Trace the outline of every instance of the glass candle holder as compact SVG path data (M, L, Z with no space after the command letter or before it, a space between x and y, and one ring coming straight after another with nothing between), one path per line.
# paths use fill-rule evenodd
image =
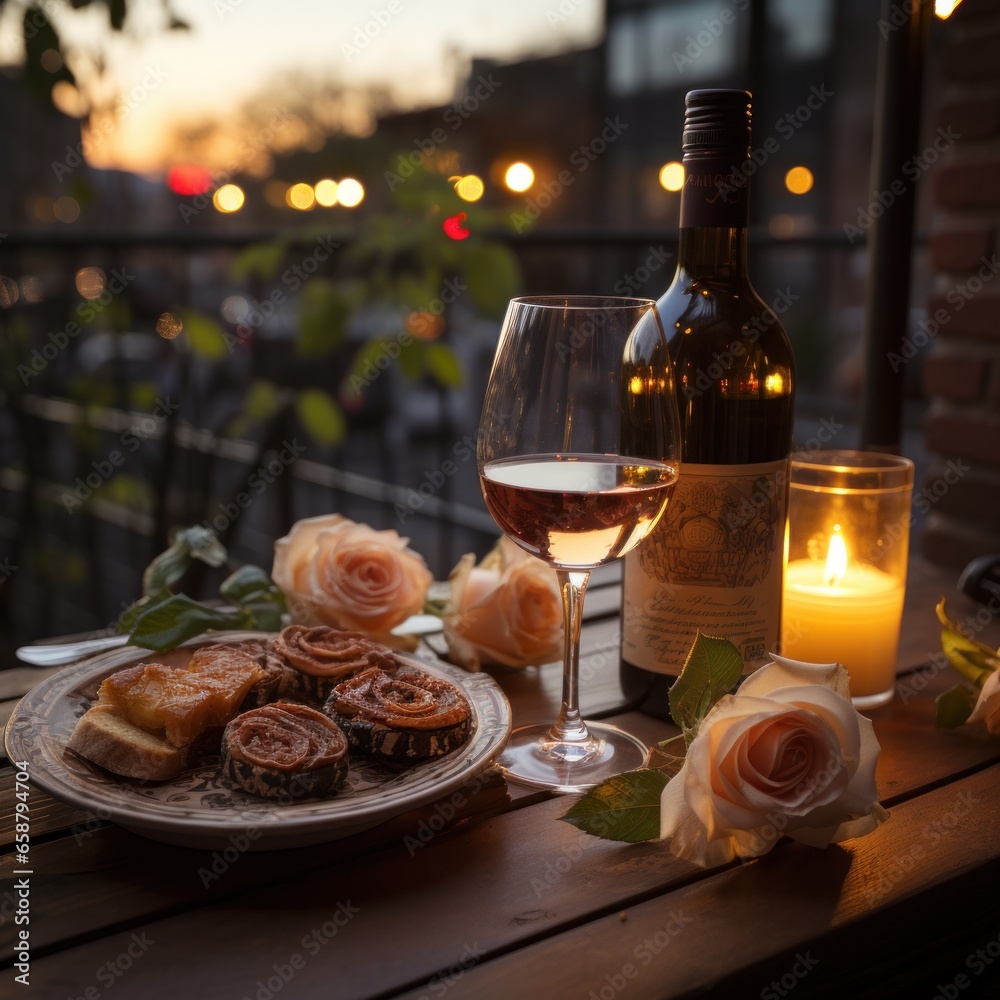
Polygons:
M782 615L781 655L807 662L842 662L850 674L852 701L857 708L870 709L891 701L894 692L895 672L906 579L914 463L903 457L855 451L826 451L792 458L791 466Z

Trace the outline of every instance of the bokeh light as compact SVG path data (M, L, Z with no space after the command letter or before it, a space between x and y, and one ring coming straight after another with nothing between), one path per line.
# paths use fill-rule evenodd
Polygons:
M57 73L63 66L63 60L59 52L56 49L50 48L42 52L40 59L41 66L49 73Z
M245 195L242 189L237 185L228 183L217 189L213 196L213 205L220 212L228 214L239 211L245 203Z
M806 166L794 166L785 174L785 186L789 192L800 195L808 192L812 189L814 182L814 178L812 173Z
M106 286L106 274L98 267L86 267L77 271L75 277L75 286L80 295L85 299L90 300L97 299L102 293Z
M659 183L666 190L672 192L678 192L682 190L684 183L685 174L683 164L674 160L663 165L659 172Z
M935 0L934 10L936 15L942 19L947 19L960 4L961 0Z
M355 179L348 177L339 182L337 195L339 203L344 206L350 208L355 207L361 203L365 196L365 192L361 183Z
M161 314L156 323L156 331L162 338L170 340L175 339L183 330L183 322L168 311Z
M449 217L444 220L442 224L442 228L445 234L451 239L458 241L466 239L471 235L471 231L463 226L467 217L465 212L461 212L454 216Z
M443 316L439 313L423 310L419 310L410 313L407 317L405 325L406 331L414 337L421 340L436 340L444 332L445 324Z
M249 303L242 295L229 295L222 303L220 311L224 319L231 323L236 324L241 322L245 319L249 312Z
M517 162L510 165L505 172L504 183L511 191L520 193L529 190L533 184L535 177L533 169L525 162Z
M184 164L171 167L167 174L167 184L171 191L182 196L193 196L207 192L211 186L212 180L210 172L204 167L196 165Z
M0 307L9 308L16 304L19 294L17 282L14 279L7 276L0 276Z
M485 188L482 179L478 176L474 174L471 174L458 178L455 184L455 189L459 197L465 201L470 202L474 202L479 200L483 196Z
M336 181L328 178L324 178L317 182L314 188L315 199L318 204L323 207L334 207L338 202L338 185Z
M56 218L65 223L73 223L80 217L80 206L76 199L70 196L63 196L55 200L53 207L53 212Z
M286 202L289 207L301 211L306 211L310 210L314 207L316 200L315 193L311 185L303 182L299 182L292 185L287 189L286 196Z
M26 302L35 303L41 302L44 296L44 288L41 280L38 276L29 275L21 279L21 292L22 296Z

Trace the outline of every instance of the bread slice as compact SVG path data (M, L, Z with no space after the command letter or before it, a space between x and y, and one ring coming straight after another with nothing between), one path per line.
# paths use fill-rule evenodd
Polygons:
M195 743L178 748L164 738L145 732L120 716L111 706L99 704L90 709L79 719L67 747L87 759L118 775L150 781L165 781L176 777L190 765L194 753Z

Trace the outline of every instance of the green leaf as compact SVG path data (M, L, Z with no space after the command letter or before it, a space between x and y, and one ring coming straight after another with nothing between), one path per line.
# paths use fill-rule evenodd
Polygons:
M336 287L321 279L314 279L303 287L299 301L299 328L296 346L297 353L306 357L327 355L341 343L345 326L351 311L351 303Z
M936 712L935 725L940 728L955 728L964 724L972 713L977 701L977 694L975 690L964 684L959 684L949 690L939 695L936 699Z
M173 595L167 590L163 590L141 598L125 609L119 617L116 630L118 634L125 634L131 632L140 616L152 607L169 599Z
M253 565L244 565L224 580L218 589L221 596L235 603L242 603L277 590L276 586L269 575L263 568Z
M427 370L438 383L445 388L452 389L461 387L464 382L465 376L461 361L451 348L441 343L434 343L427 346L426 359Z
M669 697L671 718L684 734L685 741L688 746L694 738L701 722L717 701L736 687L741 677L743 665L738 650L728 639L708 636L699 631L689 652L680 676L671 688Z
M274 277L284 261L287 251L284 241L278 241L251 245L238 255L231 268L231 275L234 281L240 282L253 274L267 281Z
M963 678L980 688L988 676L1000 667L1000 659L991 648L963 634L957 624L951 621L947 614L945 601L943 597L936 607L937 616L942 625L941 636L942 648L951 665Z
M204 313L188 310L182 314L183 327L192 351L199 357L209 360L218 360L224 358L228 351L225 335L219 323Z
M346 433L346 426L342 411L332 397L323 390L316 388L306 388L299 391L296 402L296 410L305 430L320 444L335 445L342 441Z
M210 630L219 630L250 627L249 616L243 611L229 612L207 607L182 594L171 596L167 601L152 607L138 618L130 637L129 644L157 651L169 650L189 639Z
M214 567L223 565L227 557L226 551L211 529L196 525L176 532L170 547L155 557L145 570L143 577L143 594L149 595L166 591L183 577L194 558Z
M573 804L561 819L590 834L606 839L635 843L659 838L660 824L660 796L669 779L661 771L649 769L639 769L614 776L591 790Z
M521 282L521 277L517 260L512 251L504 244L493 242L470 242L470 246L463 248L462 262L469 293L478 308L490 317L499 317L503 315L510 299L518 294Z

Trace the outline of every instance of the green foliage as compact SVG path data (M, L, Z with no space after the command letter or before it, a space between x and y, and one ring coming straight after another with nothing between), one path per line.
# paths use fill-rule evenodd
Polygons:
M941 633L942 648L952 667L966 680L980 688L991 673L1000 667L1000 659L993 649L965 635L956 623L952 622L947 615L945 600L943 597L935 609L942 626Z
M701 722L718 700L737 686L741 677L743 664L737 649L728 639L707 636L699 631L686 659L682 672L669 691L670 711L673 721L681 730L688 745L695 737Z
M936 712L935 725L940 728L955 728L964 724L972 713L977 701L977 692L966 684L959 684L936 697Z
M659 838L660 822L660 797L669 778L659 770L640 769L614 776L591 790L573 804L561 819L590 834L606 839L635 843Z
M207 360L219 360L227 356L228 350L225 335L220 325L216 320L202 312L195 310L186 310L181 313L184 331L193 353L200 358Z
M462 262L470 294L477 307L489 317L502 318L510 299L518 294L520 283L520 274L517 260L510 248L501 243L489 243L481 240L471 243Z
M318 443L332 446L341 442L346 434L346 426L343 414L339 406L329 394L323 390L315 387L301 389L296 400L296 412L307 433Z
M442 343L432 343L427 346L426 353L427 371L439 384L449 389L460 387L464 381L464 372L459 359L447 345Z

